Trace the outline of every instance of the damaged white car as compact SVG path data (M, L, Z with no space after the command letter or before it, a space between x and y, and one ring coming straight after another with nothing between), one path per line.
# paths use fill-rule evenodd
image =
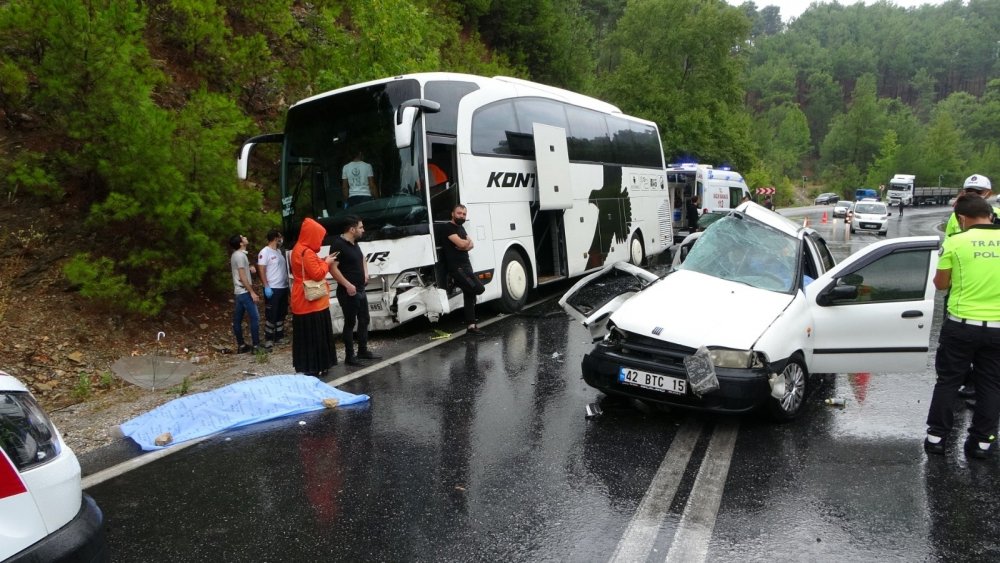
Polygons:
M905 372L926 367L934 304L933 274L937 263L939 239L933 236L900 238L874 243L837 264L820 235L756 204L747 202L708 228L687 251L685 259L661 277L627 263L617 263L579 281L559 300L564 309L590 329L597 344L582 360L583 377L588 384L608 394L692 409L737 413L762 408L781 421L798 416L810 384L810 374L848 372Z

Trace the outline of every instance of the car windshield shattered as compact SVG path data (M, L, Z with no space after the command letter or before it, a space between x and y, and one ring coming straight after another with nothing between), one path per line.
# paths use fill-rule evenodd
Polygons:
M798 239L739 213L732 213L714 224L702 234L679 269L692 271L770 291L790 293L796 288L800 252Z

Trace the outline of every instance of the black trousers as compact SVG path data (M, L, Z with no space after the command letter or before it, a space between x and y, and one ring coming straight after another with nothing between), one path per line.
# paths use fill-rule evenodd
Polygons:
M336 296L344 316L343 340L345 347L345 353L347 358L355 357L355 350L353 344L356 326L358 346L358 352L367 350L368 334L368 329L370 322L370 317L366 292L360 286L354 296L350 296L345 289L338 287Z
M969 432L970 436L981 441L987 441L996 434L1000 412L1000 328L983 327L972 322L963 323L946 318L941 330L935 365L937 377L927 419L928 433L937 436L946 437L953 426L954 414L953 404L957 396L958 389L964 382L971 364L975 372L977 399Z
M475 311L476 297L485 292L485 287L472 270L471 265L464 265L453 268L449 273L453 280L456 286L462 290L464 301L463 312L466 324L473 325L476 321Z

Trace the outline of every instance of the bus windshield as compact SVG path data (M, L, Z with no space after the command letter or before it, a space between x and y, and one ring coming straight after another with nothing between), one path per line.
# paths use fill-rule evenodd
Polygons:
M303 218L313 217L327 228L328 237L340 233L340 218L347 214L358 215L364 221L366 230L365 240L391 239L430 232L425 194L420 189L423 167L422 143L416 141L411 148L396 149L394 133L394 112L401 102L420 97L420 86L416 80L399 80L323 97L290 108L286 128L281 180L283 220L288 243L295 243ZM370 165L374 183L371 199L348 205L343 179L344 167L357 158ZM413 137L418 140L423 137L418 129Z

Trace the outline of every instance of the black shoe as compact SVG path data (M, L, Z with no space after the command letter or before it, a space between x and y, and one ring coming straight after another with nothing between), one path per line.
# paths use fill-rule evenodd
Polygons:
M935 443L930 442L929 438L925 438L924 445L924 449L928 454L939 455L945 455L945 440L942 438L939 442Z
M991 436L989 440L984 442L970 436L966 441L964 445L964 449L967 455L979 459L987 459L993 452L993 445L994 437Z
M344 363L349 366L353 366L358 367L366 365L354 356L346 358Z
M962 398L971 399L976 399L976 392L974 386L970 385L965 385L958 389L958 396Z
M374 354L367 350L363 350L358 352L356 356L358 359L371 360L376 360L383 359L381 355Z
M255 347L245 344L238 346L237 353L240 354L249 353L253 351Z

